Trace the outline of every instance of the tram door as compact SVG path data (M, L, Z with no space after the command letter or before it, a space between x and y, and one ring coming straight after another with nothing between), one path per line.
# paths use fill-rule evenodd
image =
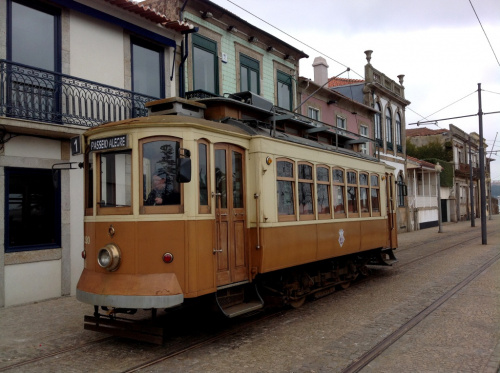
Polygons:
M244 150L235 146L227 144L215 144L215 176L216 188L215 205L217 237L217 286L248 280L248 261L245 248L245 228L246 224L244 174Z
M397 233L396 224L397 226L396 207L395 194L394 185L395 187L394 178L394 174L386 174L387 203L388 219L389 241L389 247L393 248L397 248Z

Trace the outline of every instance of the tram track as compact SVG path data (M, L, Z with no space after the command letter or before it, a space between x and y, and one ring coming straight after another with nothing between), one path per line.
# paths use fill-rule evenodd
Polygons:
M26 360L13 364L2 367L0 367L0 372L8 371L14 369L19 368L26 365L32 364L51 358L71 352L81 349L86 348L90 346L97 345L106 341L108 341L114 338L113 336L105 337L90 341L80 345L76 345L61 349L48 353L42 355L31 359Z
M435 301L393 332L388 336L379 342L372 348L366 352L354 362L342 370L342 373L354 373L358 372L379 356L398 340L445 303L453 296L462 289L469 284L500 259L500 254L498 254L484 263L463 280L445 293Z

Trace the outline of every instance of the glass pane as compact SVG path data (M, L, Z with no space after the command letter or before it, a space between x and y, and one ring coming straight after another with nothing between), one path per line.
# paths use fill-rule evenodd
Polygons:
M371 175L371 186L377 186L379 185L378 180L378 176L374 175Z
M278 161L277 164L277 176L280 177L284 177L293 178L293 163L284 161Z
M291 87L288 85L282 82L278 82L278 86L277 90L278 96L278 106L285 109L291 110Z
M250 91L254 93L259 94L259 93L258 86L259 88L258 81L258 72L254 71L255 70L250 70Z
M360 185L368 185L368 175L366 174L360 174L359 177L359 181Z
M100 207L120 207L131 206L131 151L126 152L112 153L104 153L100 155L101 161L101 196Z
M357 184L356 175L356 173L354 172L347 172L347 183L350 184Z
M13 247L32 245L55 245L60 243L60 235L57 224L60 224L60 207L56 202L58 201L57 190L54 189L51 170L39 170L33 171L24 169L19 172L9 171L8 198L8 242L6 246Z
M133 91L158 98L162 97L161 86L161 75L160 52L146 48L137 44L132 45L133 62L132 60Z
M329 186L324 184L318 184L317 187L317 193L318 213L321 214L329 214L330 212L329 197Z
M200 205L204 206L208 205L208 179L207 174L208 176L207 169L207 144L199 144L198 148L199 156L199 190L200 196L199 201Z
M360 196L361 212L364 213L369 212L368 197L368 188L360 188Z
M249 90L248 83L248 68L241 66L240 73L241 74L240 79L240 87L241 91L247 91Z
M300 163L298 167L299 179L312 180L312 166L301 164Z
M93 197L94 184L93 175L93 158L92 153L88 153L90 154L87 154L88 162L88 166L86 176L86 184L85 182L86 188L86 208L93 208L94 204Z
M177 169L177 159L178 149L180 145L178 141L156 141L143 144L143 175L144 205L150 206L157 205L180 205L180 184L176 181Z
M13 61L36 67L53 71L57 68L55 59L56 53L55 24L56 16L13 2L12 3L12 36L11 34L12 58Z
M344 198L344 187L342 186L334 186L334 212L337 213L345 213Z
M299 197L299 214L314 214L313 207L313 198L312 191L313 183L299 183L299 191L298 189Z
M356 213L358 212L357 199L357 188L355 187L349 187L347 188L348 208L348 212L352 213Z
M215 150L215 161L216 193L221 195L216 197L217 198L216 203L217 208L219 208L219 203L218 199L220 198L220 208L227 208L227 184L226 176L227 172L226 159L226 151L222 149Z
M194 81L194 90L200 89L205 90L209 92L216 93L215 70L215 58L214 54L205 50L199 48L195 46L193 49Z
M372 208L372 212L380 212L379 201L379 189L372 189L371 192L371 198Z
M242 154L237 152L232 151L232 165L233 181L232 179L233 187L233 208L243 208L243 173Z
M333 175L333 181L339 183L344 183L344 179L343 174L344 174L342 170L335 169L332 171Z
M329 180L329 169L324 167L318 167L317 170L317 180L320 181L328 182Z
M287 181L278 180L277 183L278 205L278 211L279 215L294 215L294 210L293 187L293 182Z

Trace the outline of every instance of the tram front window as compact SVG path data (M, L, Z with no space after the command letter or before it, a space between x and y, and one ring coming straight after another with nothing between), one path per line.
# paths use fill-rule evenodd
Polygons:
M125 152L102 153L100 156L100 172L100 207L124 207L131 206L131 151L123 151Z
M142 193L144 206L180 205L180 184L176 181L177 163L177 156L180 145L179 141L167 140L153 141L144 143L142 148L143 156L143 191Z

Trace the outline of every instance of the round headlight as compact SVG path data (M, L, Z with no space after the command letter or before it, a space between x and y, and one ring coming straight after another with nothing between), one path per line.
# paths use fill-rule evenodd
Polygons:
M109 271L115 271L119 266L121 257L121 253L119 247L114 244L109 244L100 249L97 260L100 267L104 268Z

